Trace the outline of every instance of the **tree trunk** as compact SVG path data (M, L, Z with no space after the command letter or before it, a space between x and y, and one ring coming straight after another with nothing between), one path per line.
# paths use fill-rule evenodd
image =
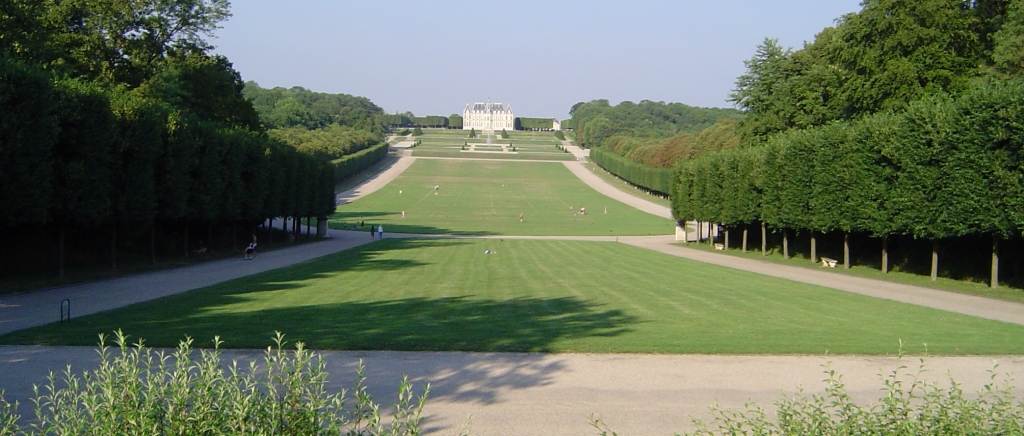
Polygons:
M764 224L762 221L761 226L761 247L762 255L767 257L767 253L766 249L767 243L766 239L767 235L765 222Z
M744 225L743 231L742 242L742 252L746 252L747 251L748 229L748 225Z
M937 239L933 240L932 249L932 257L930 277L931 281L937 281L938 257L938 253L939 243Z
M702 224L700 220L696 221L697 227L697 236L696 243L698 244L702 242Z
M274 219L275 218L271 217L268 222L268 227L269 231L268 236L268 244L272 244L273 242L274 229L273 224Z
M844 232L844 269L851 269L850 260L849 236L849 232Z
M881 266L883 274L888 274L888 240L887 236L882 236L882 264Z
M110 251L110 259L111 271L117 271L116 254L117 227L116 223L112 223L111 226Z
M311 221L312 217L308 216L307 215L306 222L307 222L306 227L306 238L307 242L310 239L311 235L311 226L312 222Z
M188 259L189 257L189 226L187 221L184 226L184 241L183 245L185 258Z
M810 259L812 263L817 263L816 246L816 235L814 231L810 231Z
M149 231L150 241L149 247L150 261L151 265L156 265L155 244L155 224L151 222L150 227L150 233Z
M728 227L724 232L724 239L723 244L724 242L724 248L727 250L729 247L729 232Z
M59 227L58 248L58 278L64 278L65 253L65 224L61 223Z
M782 228L783 242L783 251L784 259L788 259L790 258L788 252L788 232L786 228Z
M998 280L999 258L998 252L999 248L999 237L996 235L992 235L992 253L991 274L990 285L992 289L998 288Z

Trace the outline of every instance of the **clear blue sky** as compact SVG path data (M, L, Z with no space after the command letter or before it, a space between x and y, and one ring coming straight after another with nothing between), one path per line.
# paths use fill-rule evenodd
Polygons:
M343 93L366 97L389 112L410 110L417 115L447 115L462 112L465 103L487 99L511 104L516 116L566 118L573 103L603 98L612 102L650 100L710 107L731 107L726 100L747 60L765 37L777 38L783 46L798 48L841 15L860 10L859 0L567 1L475 1L235 0L232 4L232 16L210 41L217 53L228 57L245 80L254 80L264 87L301 86L318 92Z

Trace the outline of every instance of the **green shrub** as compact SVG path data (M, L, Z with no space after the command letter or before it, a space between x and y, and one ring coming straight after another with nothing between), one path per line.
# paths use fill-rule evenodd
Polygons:
M396 134L398 135L396 136L407 136L412 132L408 129L404 129Z
M560 140L565 140L565 137L563 132L561 131L555 131L554 134L555 137Z
M412 132L412 136L422 136L423 134L423 132L421 128L420 127L416 127Z
M131 435L171 434L320 435L334 434L367 435L416 435L422 432L420 415L425 404L429 385L421 396L416 396L407 378L401 382L392 422L382 421L378 405L365 390L362 363L357 371L357 381L350 398L346 390L331 394L326 390L327 376L324 359L297 342L294 351L285 350L284 336L279 333L259 365L255 362L239 367L236 361L227 366L220 360L219 339L215 339L215 348L194 353L191 339L184 340L170 356L143 346L142 341L130 346L126 336L117 331L113 341L117 348L112 350L100 335L100 367L79 377L69 369L58 375L51 375L47 385L36 389L36 422L32 431L20 429L11 406L0 397L0 435L31 434L108 434Z
M475 130L475 128L472 128L470 133L469 134L468 138L477 138L477 134Z
M509 135L505 129L504 128L501 132L500 137L503 139L508 139L509 137Z

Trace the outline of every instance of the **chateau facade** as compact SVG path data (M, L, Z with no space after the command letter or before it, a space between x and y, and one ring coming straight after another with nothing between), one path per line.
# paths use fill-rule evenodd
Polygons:
M515 119L512 111L510 105L504 105L500 103L493 103L489 101L482 103L467 104L463 114L463 130L475 129L481 131L514 130L514 123Z

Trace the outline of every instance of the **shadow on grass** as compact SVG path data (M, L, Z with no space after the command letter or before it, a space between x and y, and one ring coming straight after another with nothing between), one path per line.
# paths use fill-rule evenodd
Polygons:
M419 260L382 258L381 253L424 247L457 246L468 242L448 239L387 239L358 248L290 267L254 275L186 293L79 318L70 323L57 323L16 332L0 337L0 343L56 345L95 345L97 333L120 329L145 339L150 345L171 347L187 335L203 345L218 334L229 348L264 348L276 331L287 333L291 341L302 341L317 349L429 351L496 351L541 352L559 350L557 343L562 340L598 336L615 336L626 332L638 320L619 310L610 310L577 297L496 299L471 295L437 298L419 296L416 289L400 290L414 297L374 299L372 293L360 300L349 300L344 289L334 292L326 288L322 299L312 292L290 293L320 279L327 279L344 271L367 271L374 275L427 265Z

